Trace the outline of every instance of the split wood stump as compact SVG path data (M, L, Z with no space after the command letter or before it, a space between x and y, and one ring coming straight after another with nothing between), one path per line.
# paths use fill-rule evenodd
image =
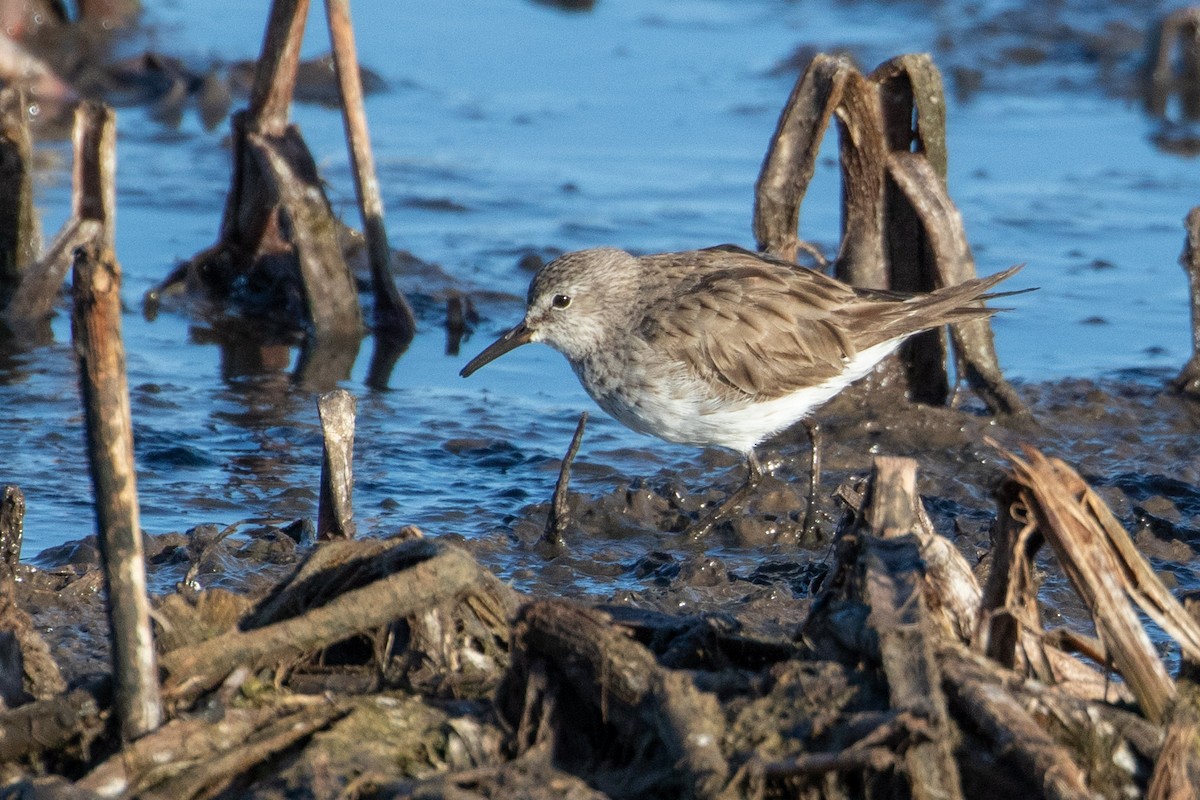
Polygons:
M945 99L940 75L928 55L905 55L889 60L865 77L846 58L818 54L799 78L780 117L756 185L753 227L759 250L792 262L803 250L825 262L818 249L799 238L800 206L814 172L819 146L831 119L837 119L842 173L842 236L834 268L837 277L862 288L914 292L928 291L975 277L975 263L958 213L946 190ZM1029 410L1001 373L988 320L977 320L950 326L958 372L994 414L1027 419ZM912 398L931 404L946 404L951 398L945 338L939 330L915 335L902 349L903 373L885 370L872 380L885 384L900 381Z
M72 212L44 254L21 271L8 303L3 308L2 319L11 330L27 338L37 338L48 331L48 324L76 250L81 247L99 247L112 252L115 240L115 218L116 124L115 111L104 105L85 101L76 108L73 131Z

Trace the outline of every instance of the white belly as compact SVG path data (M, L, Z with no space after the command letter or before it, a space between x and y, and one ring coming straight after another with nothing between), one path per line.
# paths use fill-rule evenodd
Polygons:
M901 340L893 340L864 350L846 364L845 370L835 378L772 400L731 404L717 399L700 382L693 379L652 381L640 370L626 366L624 384L619 387L600 382L583 366L575 368L585 388L601 408L631 429L674 442L704 446L719 445L747 454L761 441L801 420L853 382L864 376L881 360L897 348Z

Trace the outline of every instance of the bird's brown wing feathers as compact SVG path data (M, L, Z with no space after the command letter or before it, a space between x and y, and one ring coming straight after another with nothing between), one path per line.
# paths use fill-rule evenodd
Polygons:
M989 316L995 311L977 302L992 296L985 292L1021 267L921 295L857 289L818 272L766 258L734 246L721 246L705 250L642 257L648 268L673 273L674 279L663 283L671 289L650 305L641 326L643 335L654 346L688 367L697 377L727 389L728 399L769 400L824 382L842 373L848 360L867 348L929 328Z
M852 331L845 330L845 319L838 319L838 311L847 305L860 302L852 289L819 274L799 267L782 267L764 262L749 252L720 252L721 269L698 272L696 281L681 281L679 290L656 303L648 312L641 330L654 345L685 365L702 379L727 388L730 397L772 399L831 378L843 372L845 361L859 350Z

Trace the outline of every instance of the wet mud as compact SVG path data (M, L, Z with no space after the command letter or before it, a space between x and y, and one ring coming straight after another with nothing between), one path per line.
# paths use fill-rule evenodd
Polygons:
M1118 516L1167 588L1184 598L1196 588L1195 548L1200 545L1200 477L1195 459L1200 406L1144 376L1141 381L1071 381L1019 386L1035 420L1007 426L974 407L936 408L908 404L884 387L854 387L819 415L825 432L818 535L803 531L809 449L803 429L787 432L762 449L771 473L742 517L697 543L686 536L687 525L741 482L739 458L716 451L699 452L696 463L617 483L606 494L571 494L563 543L544 542L549 502L533 503L485 537L424 539L417 530L361 531L368 539L316 547L309 524L199 526L182 533L146 537L146 547L167 695L185 706L196 698L180 681L209 673L208 637L253 636L256 629L334 600L361 579L323 577L324 590L303 576L359 558L420 594L423 581L381 561L413 550L433 563L463 549L484 570L462 579L484 594L430 605L382 639L357 636L324 650L318 662L294 661L280 670L230 675L231 687L202 702L206 714L179 716L145 746L160 748L212 714L221 715L224 734L245 725L257 737L287 727L291 754L269 758L213 795L219 797L522 797L757 796L756 787L833 771L841 790L889 797L909 780L896 761L913 732L893 717L886 685L873 673L827 654L865 636L830 620L829 592L844 576L845 549L833 545L852 519L838 496L855 502L876 455L916 458L920 499L936 530L952 543L984 586L996 544L997 486L1010 468L985 437L1008 449L1027 442L1076 466ZM103 583L96 541L87 539L50 549L19 569L15 598L54 654L67 686L94 686L109 669ZM1033 780L1001 762L987 767L986 736L959 743L964 788L979 797L1033 796ZM1072 593L1056 561L1044 553L1037 561L1041 614L1050 626L1089 634L1091 613ZM78 754L72 745L48 755L53 774L79 778L76 790L100 787L120 762L136 777L138 755L94 765L106 746L95 721ZM954 658L942 663L948 685L968 690L983 668ZM1123 769L1090 775L1091 785L1133 787L1141 779ZM168 758L194 765L206 746L194 737ZM844 644L803 644L815 629L840 631ZM714 736L712 748L671 743L670 726L680 726L692 743ZM1150 628L1158 650L1178 665L1169 636ZM1143 731L1151 744L1135 757L1151 763L1164 743ZM64 780L48 777L21 784L48 792ZM951 696L956 713L974 714L971 698ZM613 747L626 735L641 745Z
M829 565L832 536L844 512L836 490L864 481L875 455L909 456L919 461L918 490L937 531L951 540L983 577L988 567L989 532L998 507L993 494L1005 464L984 436L1010 448L1026 442L1073 465L1105 499L1171 588L1182 595L1200 588L1195 549L1200 545L1200 405L1148 379L1137 381L1067 381L1019 386L1036 421L1009 427L970 405L954 410L905 403L856 386L818 414L824 429L819 537L804 533L809 447L803 428L783 433L761 449L770 473L739 520L725 522L706 542L692 542L684 530L741 483L743 466L735 453L696 450L696 463L622 480L591 455L587 468L615 476L611 491L592 495L569 492L570 517L561 548L543 542L551 498L530 504L486 536L445 535L515 587L536 597L566 597L678 614L715 614L742 628L773 636L789 636L803 619ZM303 522L277 526L247 522L228 532L206 523L184 532L147 537L149 581L161 593L217 588L261 596L313 546ZM63 658L64 673L78 677L105 664L106 647L98 547L93 537L46 550L33 560L21 585L21 602ZM1046 575L1047 614L1081 625L1085 617L1059 589L1062 577ZM364 536L389 535L389 530L365 530Z

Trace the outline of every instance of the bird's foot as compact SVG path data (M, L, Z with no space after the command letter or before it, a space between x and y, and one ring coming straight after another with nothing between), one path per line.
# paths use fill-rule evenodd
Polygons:
M686 529L685 533L691 541L699 541L705 538L720 524L743 510L750 496L762 481L762 472L756 459L751 456L748 460L748 477L741 486L714 510Z

